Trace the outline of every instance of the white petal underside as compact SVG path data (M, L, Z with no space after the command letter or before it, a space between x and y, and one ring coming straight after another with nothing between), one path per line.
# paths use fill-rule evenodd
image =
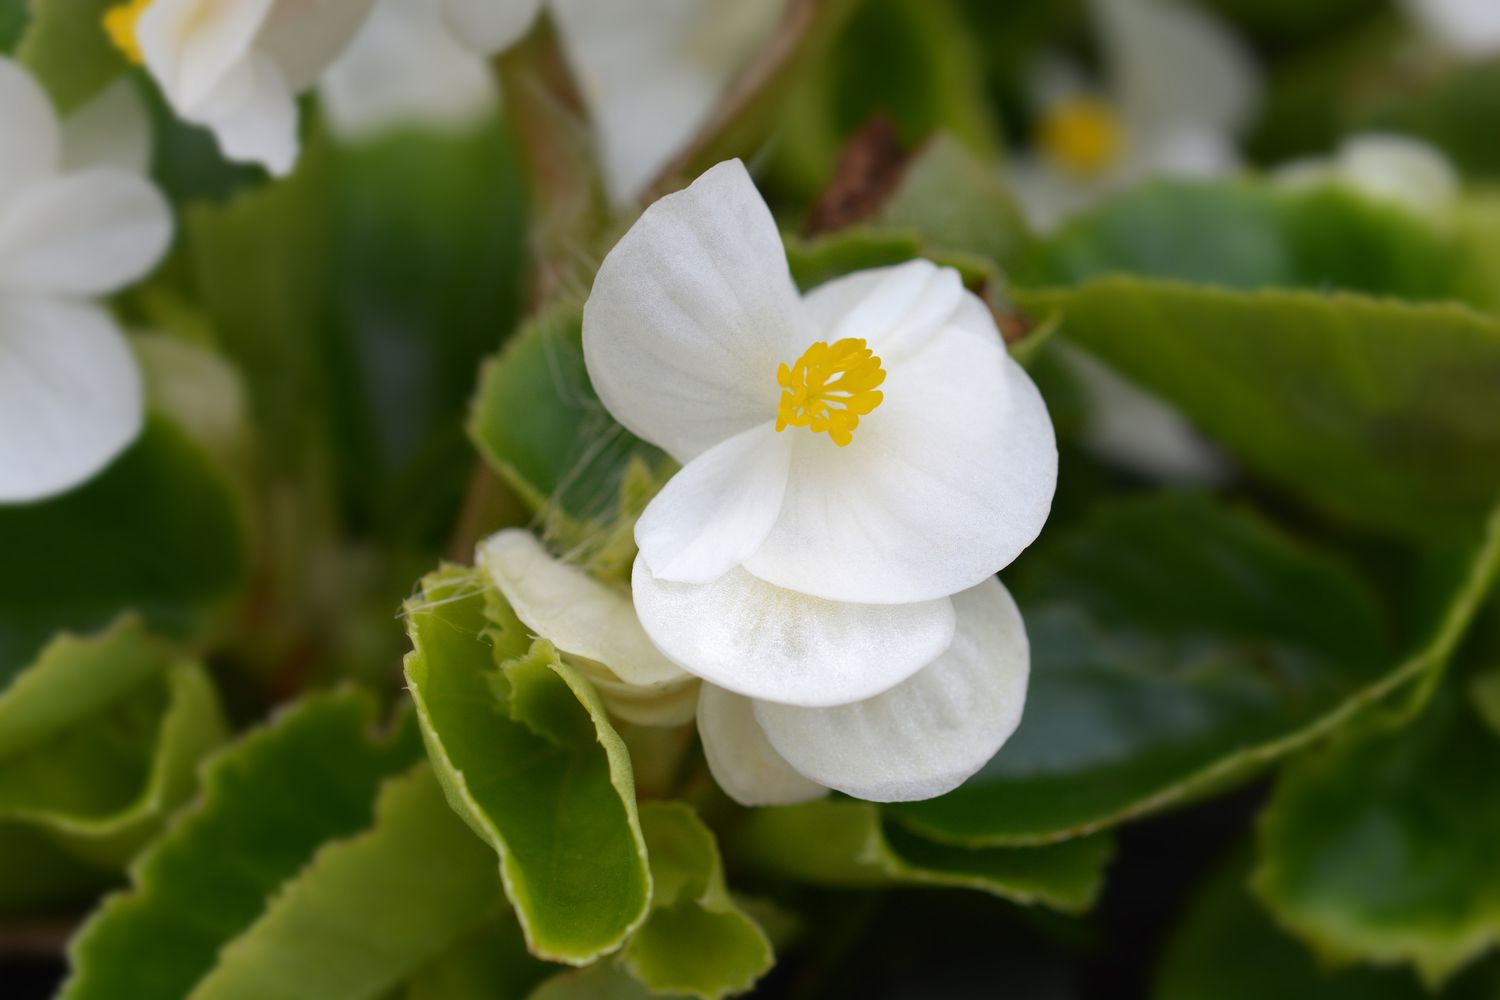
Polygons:
M796 772L771 746L756 719L749 699L706 683L700 692L697 710L698 728L708 765L718 784L731 798L745 806L787 805L814 800L827 794L827 790Z
M370 13L373 0L277 0L256 41L256 47L274 59L288 88L295 94L311 88L327 69L350 44Z
M3 139L0 143L0 211L23 188L49 176L57 169L60 153L59 125L49 98L28 71L12 60L0 56L0 126L3 130Z
M258 35L275 6L275 0L154 0L136 22L136 35L145 64L179 114L196 122L198 109L238 70L250 53Z
M457 41L473 52L486 57L493 55L509 47L525 33L535 19L542 5L542 0L439 0L444 18Z
M100 167L110 167L144 175L149 167L152 137L149 113L131 78L123 77L71 113L63 124L62 170L69 171Z
M1457 53L1471 57L1483 57L1500 51L1500 5L1490 0L1402 0L1402 4L1408 15L1418 22L1436 41Z

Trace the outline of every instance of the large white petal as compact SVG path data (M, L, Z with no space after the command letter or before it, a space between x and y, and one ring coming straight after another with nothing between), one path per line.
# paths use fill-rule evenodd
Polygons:
M751 700L705 683L700 694L697 708L698 728L708 765L717 783L731 798L745 806L789 805L814 800L827 794L827 789L803 777L775 752L755 718Z
M843 338L862 338L886 366L925 346L940 330L951 322L966 299L961 279L956 271L919 258L899 265L860 271L826 282L808 293L803 304L817 331L817 338L832 343Z
M139 433L144 418L140 372L123 336L109 315L93 305L0 295L0 502L31 502L68 490L97 474Z
M1133 132L1145 138L1188 126L1233 133L1247 125L1259 99L1261 83L1253 56L1227 25L1200 7L1177 0L1092 0L1091 5L1115 96Z
M197 122L194 113L242 66L277 0L153 0L136 23L136 35L144 62L177 112Z
M684 463L729 437L774 418L781 390L775 378L779 364L794 362L814 339L792 280L777 227L742 163L736 159L715 165L685 190L667 196L652 204L603 261L583 313L583 346L589 375L607 409L634 434L660 446Z
M778 516L786 489L792 449L791 439L767 423L738 434L704 452L676 473L650 502L635 525L635 537L642 558L657 578L688 583L709 583L740 563L761 545Z
M253 52L189 118L212 129L224 155L231 160L258 163L277 176L288 174L296 161L300 146L297 131L297 105L277 63L265 54Z
M958 620L957 633L949 650L911 678L882 695L854 704L820 709L755 702L754 713L774 749L804 777L855 797L875 801L910 801L934 797L955 788L984 765L1017 727L1023 711L1029 673L1029 649L1022 617L1004 586L993 578L954 597Z
M1441 44L1462 55L1473 57L1483 57L1500 51L1500 5L1491 0L1402 0L1402 5L1410 16Z
M57 168L60 148L59 128L56 116L48 97L28 71L9 59L0 56L0 209L21 189L48 176Z
M96 167L112 167L144 175L150 163L152 137L149 113L131 78L122 77L68 116L63 124L62 141L62 170L73 171Z
M506 529L480 544L477 560L502 593L523 624L563 652L600 663L626 684L651 687L687 680L685 674L654 647L637 620L628 595L612 589L582 571L551 556L534 536L522 529Z
M311 87L351 42L370 13L373 0L277 0L256 41L256 48L275 60L289 89L295 94Z
M958 312L966 326L950 326L919 353L889 368L882 404L862 419L849 446L838 448L827 436L796 427L792 466L780 517L760 548L743 564L751 573L776 585L834 600L904 604L949 595L972 586L1009 563L1037 536L1049 512L1058 470L1055 438L1046 407L1030 378L1007 354L989 316L967 309ZM966 325L988 322L988 336Z
M727 86L757 47L769 37L783 11L784 0L635 0L553 0L552 9L560 28L561 40L598 130L611 198L619 204L638 196L707 120Z
M98 168L57 176L25 189L0 216L0 288L61 295L106 295L145 275L157 264L170 242L172 230L171 212L163 196L143 177L115 168Z
M587 676L602 698L611 714L627 722L642 726L659 727L680 726L692 721L695 715L701 681L692 675L681 674L682 680L669 684L645 687L628 683L612 677L589 672Z
M474 52L487 57L507 48L521 37L532 24L542 5L542 0L440 0L444 16L456 40Z
M318 89L331 126L338 135L351 138L364 137L396 125L417 124L459 130L477 122L496 105L496 90L485 61L456 42L432 0L379 0L351 45L323 76Z
M1456 169L1439 150L1422 141L1401 134L1360 134L1345 140L1340 147L1337 159L1340 178L1368 196L1401 205L1421 214L1438 214L1454 202L1460 193L1461 179Z
M634 568L632 584L636 610L649 637L674 661L705 680L747 696L798 705L826 706L850 703L880 693L905 680L947 648L953 637L954 613L949 598L901 605L871 605L828 601L777 588L737 568L710 584L682 584L655 579L639 557Z

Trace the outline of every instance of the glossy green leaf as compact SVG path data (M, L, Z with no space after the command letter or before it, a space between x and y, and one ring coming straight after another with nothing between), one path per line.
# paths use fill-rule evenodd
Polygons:
M1282 1000L1430 1000L1435 996L1408 971L1355 967L1332 970L1294 939L1279 931L1247 890L1248 865L1236 862L1210 878L1181 916L1178 930L1168 942L1153 995L1157 1000L1263 1000L1273 997ZM1444 1000L1477 1000L1492 997L1500 981L1499 971L1491 965L1461 979L1439 995Z
M492 1000L496 998L523 997L557 970L557 966L542 962L529 953L513 911L507 908L500 915L485 923L410 975L401 996L402 1000ZM493 867L487 854L486 864Z
M1341 724L1362 707L1445 660L1472 617L1495 564L1497 541L1493 535L1466 561L1431 631L1403 657L1389 647L1386 619L1361 580L1339 562L1293 542L1256 518L1228 511L1202 496L1164 494L1103 506L1092 518L1028 556L1011 582L1027 620L1033 660L1026 710L1018 731L985 768L954 792L930 801L890 806L890 814L931 836L962 843L1037 843L1085 833L1223 787Z
M1097 896L1113 845L1106 836L1080 837L1061 844L1033 847L970 848L933 842L882 819L881 806L850 800L827 800L795 806L753 810L733 839L736 857L767 872L818 885L848 887L911 885L975 889L1025 905L1040 904L1068 912L1085 912Z
M132 864L132 889L108 899L76 936L69 949L71 975L59 996L72 1000L128 996L135 1000L176 1000L189 994L215 966L221 949L261 921L275 894L296 877L328 841L356 834L370 825L378 786L421 757L414 726L406 725L388 739L376 736L373 700L350 689L330 694L312 695L221 752L204 767L202 798Z
M65 113L86 101L128 68L125 58L111 43L103 27L104 14L117 4L117 0L31 0L32 16L18 48L18 57L41 82L60 111Z
M1261 821L1255 888L1280 923L1299 935L1332 960L1413 964L1427 984L1436 986L1500 941L1500 784L1500 737L1481 720L1471 704L1455 692L1446 692L1409 728L1372 725L1322 753L1297 760L1283 775Z
M1240 292L1121 277L1092 280L1076 288L1016 292L1017 301L1037 315L1062 314L1061 333L1142 386L1178 407L1193 423L1256 473L1340 518L1367 527L1423 537L1458 537L1472 530L1500 494L1500 422L1492 419L1496 386L1500 384L1500 322L1463 307L1294 291Z
M560 661L551 644L533 640L507 607L472 572L448 569L429 576L405 610L413 648L405 663L406 676L433 765L454 809L498 855L502 877L534 955L580 965L618 947L646 916L651 888L628 753L607 719L606 710L589 683Z
M639 816L648 847L653 886L651 913L620 953L620 962L655 994L686 995L712 1000L748 990L774 963L771 944L758 924L729 898L715 837L690 808L681 803L657 802L642 805Z
M245 526L240 501L211 457L168 420L153 417L139 440L95 480L57 499L33 505L0 506L0 551L5 552L5 572L0 575L0 685L32 660L47 641L59 630L86 632L99 629L125 611L138 611L153 629L176 635L190 632L242 585L246 573Z
M585 968L557 973L528 995L527 1000L647 1000L658 995L640 984L616 961L612 959L598 962Z
M137 620L128 620L91 639L60 636L0 696L0 822L24 822L52 832L62 845L102 867L121 868L172 811L193 792L197 762L224 739L225 729L214 690L201 668L147 635Z
M193 1000L350 1000L379 997L507 907L489 850L446 805L441 788L424 762L405 774L387 781L376 800L373 824L367 831L325 845L302 872L282 887L253 926L224 946L212 971L192 989Z
M1489 139L1495 102L1500 99L1500 66L1490 59L1456 60L1425 74L1414 74L1405 67L1395 66L1377 86L1360 87L1345 114L1351 131L1393 132L1418 137L1443 151L1468 176L1500 177L1500 154Z

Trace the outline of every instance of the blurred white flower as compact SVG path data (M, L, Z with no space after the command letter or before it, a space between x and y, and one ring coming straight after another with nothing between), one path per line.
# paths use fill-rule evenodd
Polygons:
M1238 136L1249 121L1259 97L1260 77L1249 53L1229 29L1204 10L1177 0L1091 0L1090 7L1108 76L1102 88L1091 87L1079 71L1057 58L1037 67L1032 87L1038 119L1035 148L1012 162L1009 177L1024 212L1036 230L1046 231L1103 196L1156 176L1219 176L1239 168Z
M296 95L310 88L350 41L370 10L371 0L130 0L108 12L105 23L117 45L136 61L143 62L181 119L212 129L226 158L259 164L278 176L290 172L299 151Z
M994 630L1004 591L992 577L1035 538L1049 512L1058 457L1050 420L1032 381L1008 355L988 310L950 270L922 261L848 275L800 297L792 281L776 225L741 163L714 166L689 188L654 203L604 260L585 308L583 338L587 368L603 403L623 425L684 463L638 520L632 590L640 622L656 646L682 668L721 688L774 707L753 709L780 756L816 783L867 797L926 797L950 788L991 756L1010 729L967 714L1014 697L1026 674ZM822 729L802 727L796 707L842 710L829 716L897 746L906 737L943 749L936 758L912 755L910 772L881 765L882 784L860 769L869 755L853 749L841 768L823 769L821 751L802 749ZM973 606L983 621L968 623L961 609ZM936 729L963 739L950 747ZM858 744L851 728L838 738Z
M67 490L96 474L140 432L143 415L141 377L125 338L112 317L92 300L120 289L150 272L165 251L172 233L171 213L164 199L146 179L118 164L141 165L150 141L130 132L130 122L143 127L144 116L131 109L129 93L111 90L95 102L64 128L40 86L18 64L0 57L0 502L34 501ZM104 165L90 166L84 160L101 156Z
M1371 133L1348 137L1332 157L1298 159L1282 165L1271 174L1272 182L1286 189L1302 189L1321 186L1346 186L1370 198L1399 205L1413 212L1432 218L1441 218L1457 199L1461 184L1458 172L1441 151L1418 139L1396 134Z
M1465 58L1481 58L1500 52L1500 4L1490 0L1401 0L1401 4L1409 16L1439 45Z

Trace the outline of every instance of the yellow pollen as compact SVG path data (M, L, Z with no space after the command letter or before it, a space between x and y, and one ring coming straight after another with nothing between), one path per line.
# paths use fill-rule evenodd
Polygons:
M1099 174L1118 162L1126 146L1126 136L1117 115L1105 102L1089 97L1075 97L1059 101L1048 110L1039 124L1037 142L1047 157L1073 173L1087 176Z
M103 18L103 26L112 43L134 64L140 64L143 58L136 33L137 23L153 0L126 0L124 2L107 10Z
M815 432L826 432L839 447L848 446L861 416L868 414L882 403L883 393L877 389L884 382L886 373L863 339L844 338L831 345L822 341L813 343L793 365L781 364L777 372L777 382L783 389L777 413L776 429L779 433L788 427L808 427Z

